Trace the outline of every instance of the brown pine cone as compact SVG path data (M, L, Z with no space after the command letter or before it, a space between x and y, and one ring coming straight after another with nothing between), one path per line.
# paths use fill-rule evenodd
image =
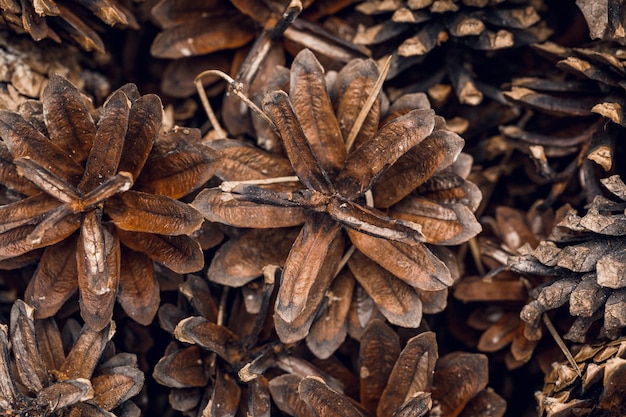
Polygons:
M398 99L387 109L383 98L376 93L363 121L357 117L373 90L379 75L375 63L370 60L352 60L330 84L325 81L323 68L310 51L304 50L297 55L291 68L290 92L271 91L264 98L264 110L278 129L289 164L280 158L250 158L250 153L242 153L239 159L223 161L233 167L254 163L248 181L225 181L220 188L203 190L192 203L208 220L242 228L273 229L270 233L286 234L282 228L300 226L300 231L286 259L275 311L275 328L283 342L290 343L306 338L319 313L324 311L337 316L317 320L321 323L332 323L333 331L345 337L346 320L355 280L365 289L383 315L392 323L407 327L418 327L423 312L437 312L444 308L447 290L457 277L455 261L445 247L463 242L478 233L480 227L473 215L480 199L479 190L465 178L471 167L471 158L460 153L464 140L448 129L443 119L436 116L423 95L415 94ZM258 161L273 161L272 168L292 166L291 178L280 179L270 190L255 180L267 178L265 166ZM330 329L320 331L319 348L309 347L321 356L329 356L343 339L339 336L324 347ZM337 303L327 295L335 278L347 280ZM212 268L208 277L228 285L240 285L246 281L210 275L226 268ZM358 249L349 258L347 276L339 274L344 265L340 260L352 245Z
M105 46L96 29L98 21L110 26L140 28L132 13L117 0L49 0L45 1L25 0L5 0L0 7L0 27L7 27L19 33L28 33L36 42L45 39L51 39L59 43L63 40L71 40L85 50L92 51L105 52Z
M493 235L484 231L480 236L478 241L483 268L487 269L485 276L469 276L461 278L454 286L454 297L468 304L469 314L466 321L468 326L478 331L480 335L475 345L478 350L485 353L494 353L508 347L504 360L508 369L515 369L530 361L540 337L527 338L524 331L527 324L520 319L520 311L529 298L527 286L539 283L532 281L527 281L524 276L509 270L506 266L509 259L534 249L542 239L546 238L554 222L554 212L543 207L541 200L526 213L506 206L497 206L494 218L483 218L483 224L489 225ZM460 328L461 338L464 329ZM452 315L451 320L457 319Z
M599 178L619 172L616 161L620 138L625 125L623 108L625 104L623 81L624 67L622 59L624 47L618 44L597 41L578 48L566 48L550 42L533 45L533 49L540 55L548 58L548 66L542 65L538 69L524 77L513 79L508 90L503 92L507 99L523 110L524 116L513 125L501 126L501 132L515 148L529 155L527 171L534 182L541 184L548 183L552 184L551 194L545 198L552 203L562 195L568 195L570 203L577 207L585 203L579 200L584 197L589 204L596 195L602 194Z
M305 0L301 1L285 0L237 0L206 2L160 0L151 11L154 20L162 29L152 43L151 54L156 57L175 60L168 64L163 76L162 89L164 93L173 97L187 97L195 93L194 77L205 69L217 69L231 73L238 72L237 81L244 83L244 90L249 87L258 73L261 78L267 77L275 65L285 65L285 48L294 54L305 47L318 51L320 55L329 58L324 62L339 68L350 59L365 56L364 51L343 40L316 23L320 18L331 14L347 6L352 0ZM212 85L219 79L207 76L203 81L207 85ZM222 83L210 89L214 95L222 91ZM298 18L295 24L291 25L305 8L306 19ZM233 122L233 128L239 127Z
M138 416L141 410L129 400L139 393L144 384L144 375L137 367L137 360L134 355L125 353L115 354L115 348L110 340L115 332L115 326L112 321L99 331L94 331L86 325L82 329L67 324L62 334L53 319L33 320L33 308L18 299L12 307L9 327L0 324L0 411L7 416L44 416L57 417L69 415L96 416L108 415L125 416Z
M345 369L332 375L338 376L339 381L329 378L323 374L313 376L301 374L298 368L269 380L269 390L279 409L291 416L298 417L326 416L359 417L367 416L386 417L487 416L502 417L506 409L506 402L488 386L488 365L486 355L454 351L440 358L434 332L422 332L412 337L402 345L396 332L380 320L373 320L368 325L361 338L358 361L354 370ZM342 367L330 362L318 363L325 368L337 370ZM358 392L351 395L347 393L354 389L358 383ZM351 372L356 373L358 382L354 382Z
M618 176L612 176L601 181L606 188L618 201L597 195L581 218L575 210L570 210L556 226L546 241L542 241L529 255L509 258L509 265L514 271L552 277L549 282L535 290L535 300L527 304L521 312L521 318L533 328L539 328L542 314L569 303L569 313L576 318L564 338L583 343L588 337L595 341L598 337L613 339L619 338L626 324L626 262L624 258L626 251L626 217L624 213L626 206L626 186ZM593 327L596 323L601 324L601 328Z
M0 111L1 184L12 192L13 201L0 207L0 257L5 267L14 267L39 259L39 265L26 291L26 300L35 307L37 318L51 317L75 291L79 289L81 313L88 325L98 330L109 324L116 299L133 319L143 324L151 323L159 304L159 287L154 271L154 261L180 274L200 270L204 260L199 242L190 235L200 228L203 221L200 213L179 199L202 185L212 176L215 151L201 145L199 131L181 128L165 134L160 131L163 108L159 97L152 94L141 96L134 85L128 84L113 93L100 110L92 112L78 89L63 77L54 74L42 94L41 101L26 114Z
M68 46L62 47L49 42L44 42L45 47L39 47L32 40L5 30L1 30L0 38L0 110L17 111L19 106L29 99L38 99L52 74L60 74L84 91L85 83L79 62L78 52L74 47ZM102 90L108 90L108 86L102 77Z
M553 362L551 370L545 377L543 390L535 394L539 407L539 417L568 417L581 416L606 417L622 416L626 414L626 339L621 338L614 341L599 345L587 345L577 346L573 348L574 359L576 366L569 362Z
M270 303L273 296L275 268L267 271L264 282L258 280L237 291L230 306L224 304L220 306L222 313L218 313L218 307L205 280L190 274L181 288L182 296L179 305L164 304L159 311L159 320L162 327L177 339L167 347L164 355L154 367L153 376L158 383L171 388L169 399L171 407L189 416L208 415L235 415L239 409L241 415L269 417L271 406L265 370L276 365L278 354L285 348L275 340L276 336L271 333L271 320L267 320ZM222 303L232 298L222 297Z
M498 91L498 86L491 85L491 77L480 77L475 73L477 68L493 69L494 64L499 70L494 72L497 78L515 56L510 55L498 60L498 54L485 54L481 51L499 51L526 45L547 39L551 32L539 14L545 7L544 2L519 1L455 0L415 1L398 0L382 1L368 0L357 5L355 9L370 18L363 19L353 40L354 44L367 46L375 59L391 54L393 58L388 79L403 73L410 78L415 70L421 75L412 77L414 85L404 85L414 91L430 90L432 96L444 100L453 90L459 103L474 106L481 104L485 96L497 101L504 102Z

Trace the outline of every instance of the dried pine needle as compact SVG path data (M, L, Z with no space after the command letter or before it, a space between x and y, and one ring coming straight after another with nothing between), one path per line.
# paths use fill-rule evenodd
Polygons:
M377 98L388 73L390 68L392 56L389 56L385 61L382 69L372 91L368 97L363 107L359 113L351 130L346 140L346 150L349 151L353 144L362 126L362 125L370 111L372 106Z
M575 370L578 376L582 378L582 374L580 369L578 365L573 356L567 347L556 329L547 315L543 313L542 317L543 321L551 335L571 365Z

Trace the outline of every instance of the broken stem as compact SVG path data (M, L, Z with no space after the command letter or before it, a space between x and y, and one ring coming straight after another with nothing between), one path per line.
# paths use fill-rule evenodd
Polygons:
M346 140L346 150L349 151L353 144L362 126L362 125L370 111L373 104L378 96L389 70L392 56L390 55L385 61L382 69L372 91L368 97L364 105L359 113L349 134Z
M196 87L198 93L203 107L208 117L210 122L214 129L216 133L218 138L222 139L227 137L226 132L222 128L211 106L203 86L202 81L202 77L206 74L201 73L194 79L194 83Z
M582 378L582 374L580 369L572 354L571 353L558 333L558 332L549 318L545 313L542 316L543 321L551 335L559 347L566 357L568 361L572 366L575 370L578 376Z
M347 263L350 258L354 252L355 252L356 248L353 244L344 255L341 259L335 272L334 277L338 276L340 272Z
M356 247L352 244L341 259L335 272L334 277L336 278L339 274L348 261L355 251ZM373 199L373 195L370 189L365 193L366 201L366 205L369 207L373 207L374 204Z
M480 249L476 238L471 238L468 242L471 254L478 272L481 277L485 277L486 271L482 262L480 254Z
M223 289L220 299L218 308L218 312L216 322L217 325L223 326L225 321L225 312L227 299L229 291L229 287L225 286Z
M230 90L253 111L266 121L271 128L277 133L279 132L275 125L269 117L253 102L243 93L243 87L242 83L236 81L227 74L219 70L206 70L197 75L194 81L196 83L204 77L210 75L218 76L228 82Z

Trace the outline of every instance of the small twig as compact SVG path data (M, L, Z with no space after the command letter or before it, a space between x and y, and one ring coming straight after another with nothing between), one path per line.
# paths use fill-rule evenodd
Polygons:
M471 253L474 260L475 265L480 276L483 277L486 275L486 271L480 257L480 249L476 238L471 238L468 242L469 248Z
M334 277L338 276L340 272L347 263L350 258L354 252L355 252L356 248L353 244L344 255L341 259L335 272Z
M371 190L367 190L364 194L366 202L366 206L369 207L374 208L374 199L372 190L370 189Z
M372 91L368 97L364 105L359 113L351 130L346 140L346 150L349 151L353 144L362 126L362 125L370 111L372 106L377 98L380 91L385 80L390 67L392 56L389 56L385 61L382 69Z
M211 106L203 86L202 81L202 77L205 76L203 72L194 79L194 83L204 109L208 117L210 122L214 129L217 135L217 138L227 138L227 134L222 128Z
M225 286L224 285L223 290L220 299L218 310L218 313L216 323L218 325L224 325L225 313L227 298L229 291L229 287Z
M554 340L564 354L568 361L572 366L575 370L578 376L582 379L582 374L580 369L578 365L573 356L567 347L551 321L547 315L543 313L542 317L543 321Z
M214 75L219 77L228 82L230 90L253 111L266 121L271 128L278 134L278 130L272 120L253 102L243 93L243 87L242 83L236 81L227 74L219 70L206 70L197 75L194 81L194 83L208 75Z
M229 287L224 286L220 299L217 316L216 324L222 326L224 325L225 313L226 304L227 298L229 291ZM216 370L216 366L215 368L217 356L215 352L211 352L209 359L209 367L215 374Z
M337 277L343 268L347 263L355 251L357 246L351 245L350 247L343 256L340 261L335 272L334 277L335 278ZM367 207L373 207L373 195L370 189L365 194Z
M282 14L280 19L276 22L275 26L268 31L269 39L275 40L280 38L285 31L293 22L299 15L303 11L303 6L301 0L291 0Z
M492 269L484 275L483 280L488 282L492 281L494 277L503 272L511 271L511 267L508 265L502 265L496 267Z
M337 277L343 268L347 263L357 248L353 244L351 246L346 252L341 259L335 272L334 277ZM373 207L373 196L371 190L368 190L365 194L367 207Z

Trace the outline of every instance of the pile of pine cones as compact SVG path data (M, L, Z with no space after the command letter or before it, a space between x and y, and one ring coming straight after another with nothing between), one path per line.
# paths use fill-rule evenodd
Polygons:
M420 417L479 416L608 417L626 415L626 198L624 129L626 125L626 6L623 1L553 0L0 0L0 414L10 416Z

